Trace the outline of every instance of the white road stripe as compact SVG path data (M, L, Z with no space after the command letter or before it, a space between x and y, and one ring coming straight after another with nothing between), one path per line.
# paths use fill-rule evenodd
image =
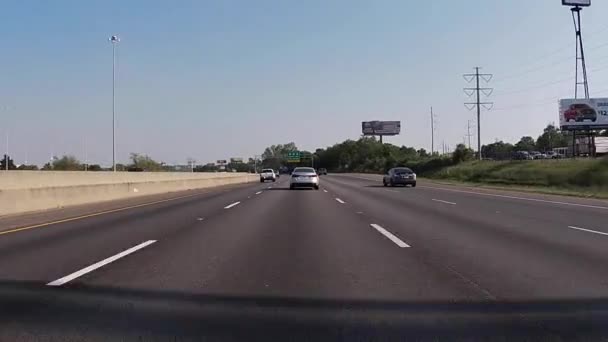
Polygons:
M328 191L324 189L323 188L323 192L328 193Z
M345 204L345 202L339 198L335 198L336 201L342 204Z
M569 228L582 231L608 236L608 233L597 231L592 230L578 227L572 226L568 226L568 228Z
M223 208L225 209L229 209L241 203L242 202L238 201L226 206L226 207Z
M262 191L259 191L254 194L257 195L258 195L262 193Z
M56 280L47 284L47 286L60 286L106 265L135 252L152 244L156 242L156 240L150 240L133 247L126 250L111 257L105 259L99 262L89 266L71 274Z
M432 199L432 201L438 202L451 205L456 205L456 203L442 200L436 199Z
M401 248L407 248L411 247L411 246L407 244L391 233L379 225L377 224L370 224L371 228L372 227L389 239Z
M496 194L484 193L469 191L453 189L441 188L437 187L421 186L418 187L430 189L447 191L463 193L485 196L495 197L528 201L545 203L563 205L590 208L608 210L608 207L604 206L589 205L566 202L546 200L531 198L513 196Z
M385 191L397 193L400 191L388 189Z

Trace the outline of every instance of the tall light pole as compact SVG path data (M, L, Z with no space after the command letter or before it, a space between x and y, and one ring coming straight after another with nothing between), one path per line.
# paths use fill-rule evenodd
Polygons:
M118 36L114 35L109 39L112 44L112 157L113 171L116 172L116 163L115 132L115 80L116 76L115 69L115 60L116 62L115 56L116 44L121 41Z
M433 155L434 151L434 134L435 126L434 128L435 120L435 119L433 111L433 107L431 106L430 110L431 122L431 156Z
M7 131L6 136L6 145L5 162L5 170L8 171L9 169L9 135Z

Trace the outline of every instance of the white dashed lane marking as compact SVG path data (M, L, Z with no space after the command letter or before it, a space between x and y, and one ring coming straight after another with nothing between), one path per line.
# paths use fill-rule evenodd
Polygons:
M156 240L149 240L115 255L111 257L105 259L73 273L61 278L47 284L49 286L60 286L106 265L135 252L152 244L156 242Z
M382 234L401 248L407 248L411 247L411 246L407 244L391 233L379 225L377 224L370 224L371 228L372 227Z
M241 203L240 200L239 202L235 202L226 206L226 207L223 208L225 209L229 209L235 206L236 206Z

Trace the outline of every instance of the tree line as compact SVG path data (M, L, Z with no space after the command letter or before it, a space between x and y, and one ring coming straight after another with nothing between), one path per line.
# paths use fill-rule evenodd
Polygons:
M0 170L5 170L8 162L8 170L31 170L54 171L113 171L112 167L104 168L97 164L87 164L82 162L74 156L70 155L65 155L61 157L55 157L40 168L36 165L16 165L10 156L4 155L0 163ZM131 153L129 159L130 162L125 164L121 163L116 164L117 171L143 172L163 172L182 171L205 172L215 172L222 171L219 166L212 163L204 165L191 165L186 169L179 169L175 166L166 164L155 160L147 154ZM248 165L253 165L253 159L249 159L249 163L230 163L226 166L226 170L240 172L248 172L254 169Z
M449 155L440 155L436 152L432 155L423 148L417 149L405 146L398 146L387 143L382 144L375 137L362 137L357 140L348 140L326 148L319 148L312 152L304 151L304 154L310 154L310 159L306 159L297 164L289 163L287 159L287 152L299 150L294 143L274 145L267 147L262 155L263 166L275 169L286 166L292 168L296 166L309 166L322 167L334 172L385 172L392 167L407 166L421 174L436 171L446 166L453 165L476 158L476 153L463 144L459 144ZM558 147L567 147L572 137L569 133L562 131L553 125L548 125L536 139L530 136L524 136L515 144L507 143L500 141L482 146L482 154L483 158L500 159L511 159L515 151L548 151Z

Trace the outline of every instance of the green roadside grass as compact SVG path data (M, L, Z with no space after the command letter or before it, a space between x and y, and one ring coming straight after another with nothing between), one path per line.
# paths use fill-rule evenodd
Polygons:
M465 185L473 187L480 187L563 195L571 196L597 198L608 198L608 158L596 159L513 161L476 161L463 163L423 174L424 178L434 182Z

